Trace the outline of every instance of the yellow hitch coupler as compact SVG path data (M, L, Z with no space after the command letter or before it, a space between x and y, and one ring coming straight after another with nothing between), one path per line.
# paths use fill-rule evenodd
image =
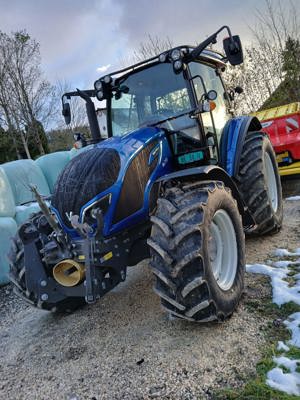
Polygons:
M81 282L85 276L85 266L71 259L65 259L56 264L53 270L53 276L56 281L63 286L67 287L71 287L75 286Z

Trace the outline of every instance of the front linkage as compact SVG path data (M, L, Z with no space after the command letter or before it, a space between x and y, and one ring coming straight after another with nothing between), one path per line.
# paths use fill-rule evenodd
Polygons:
M36 215L19 229L19 237L23 245L22 264L26 270L25 274L20 270L25 277L25 283L17 282L22 295L41 308L54 309L67 298L82 298L88 303L93 303L121 282L126 279L126 271L127 265L134 265L141 259L145 258L145 254L148 250L145 239L149 236L150 224L144 224L134 231L125 231L118 235L108 238L102 237L102 230L103 224L101 210L97 211L98 228L96 232L87 224L78 223L78 216L72 215L71 220L72 225L80 235L80 239L72 240L58 227L46 204L36 192L35 195L43 212ZM11 261L14 268L18 268L16 259ZM138 246L140 255L135 251ZM134 245L134 256L131 251Z

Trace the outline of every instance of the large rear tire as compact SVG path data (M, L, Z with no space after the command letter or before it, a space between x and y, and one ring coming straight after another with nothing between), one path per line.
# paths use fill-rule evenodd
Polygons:
M262 235L267 233L278 232L281 228L283 216L283 207L281 183L275 153L271 143L267 135L262 132L248 132L246 137L241 156L239 169L237 177L238 188L245 203L255 220L256 226L250 233Z
M162 306L170 313L175 316L192 321L206 322L216 320L222 320L231 315L238 303L243 290L245 257L244 233L241 219L236 202L232 196L230 190L220 182L204 182L183 187L167 189L164 198L159 198L155 216L151 216L152 226L151 236L148 242L150 247L152 271L156 277L155 292L160 296Z

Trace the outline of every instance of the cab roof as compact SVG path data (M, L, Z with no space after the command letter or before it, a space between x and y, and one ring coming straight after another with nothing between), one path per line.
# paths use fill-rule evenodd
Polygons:
M187 56L197 47L188 45L181 45L183 46L178 46L165 51L160 54L155 56L132 65L124 68L102 76L100 79L101 80L107 75L111 76L118 75L124 73L128 73L137 69L145 67L149 64L155 63L159 62L159 58L161 54L170 54L174 50L179 49L185 52L185 56ZM223 54L213 50L205 49L201 52L200 56L195 59L196 60L209 62L215 65L220 68L225 67L226 63L226 58ZM191 59L187 62L192 61Z

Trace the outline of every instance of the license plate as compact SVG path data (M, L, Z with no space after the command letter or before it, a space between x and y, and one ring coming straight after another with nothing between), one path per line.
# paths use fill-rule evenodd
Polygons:
M181 164L186 164L198 161L203 160L204 156L202 151L198 151L196 152L189 153L179 156L178 159L178 163Z

